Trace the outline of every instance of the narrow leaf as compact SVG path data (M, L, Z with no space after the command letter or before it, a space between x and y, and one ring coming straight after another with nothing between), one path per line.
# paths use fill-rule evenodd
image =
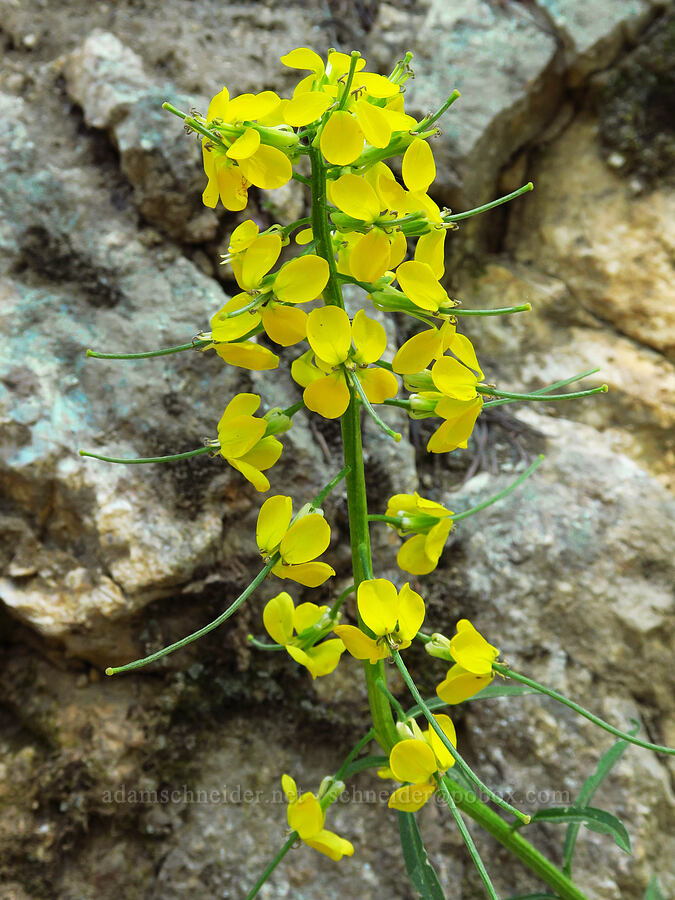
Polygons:
M342 774L342 779L344 780L358 773L371 768L386 766L388 762L388 757L380 755L372 755L362 757L351 762L347 767Z
M583 784L576 801L575 806L580 807L587 806L597 790L619 760L629 745L627 741L619 740L612 745L599 761L596 770ZM571 873L572 860L580 825L576 823L570 823L567 828L563 850L563 872L568 875ZM635 735L639 730L639 723L635 723L635 727L631 734Z
M545 822L551 824L558 824L573 823L584 824L592 831L611 835L618 847L626 852L631 853L630 839L624 825L613 815L607 811L591 807L554 807L540 810L532 816L531 824L538 822Z
M644 900L666 900L665 895L662 893L658 877L654 874L648 885L644 898Z
M514 896L504 899L506 900L558 900L558 895L547 893L530 893L532 894Z
M446 900L440 881L428 858L414 814L408 812L398 811L400 840L405 864L408 875L413 886L422 900Z

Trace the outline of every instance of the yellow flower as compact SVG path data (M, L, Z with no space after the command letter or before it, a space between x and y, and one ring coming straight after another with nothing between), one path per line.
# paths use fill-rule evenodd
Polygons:
M402 375L408 375L420 372L427 368L433 360L441 359L448 350L467 367L478 372L481 379L484 377L479 365L472 343L467 337L456 332L456 326L449 321L445 321L440 328L432 327L413 336L401 346L392 362L392 367L395 372Z
M311 506L303 507L293 522L291 497L276 494L265 501L259 512L256 531L257 544L263 559L267 562L278 550L281 560L274 565L272 572L280 578L288 578L308 587L317 587L336 573L329 564L313 561L326 550L330 542L330 527L321 513L310 512Z
M314 849L330 857L333 861L338 861L344 856L353 856L354 849L351 843L335 833L324 828L325 812L318 798L310 792L299 795L294 779L285 773L282 777L282 787L288 802L287 819L290 828L295 831L303 842ZM336 788L344 787L341 782L336 782Z
M426 311L436 313L441 307L446 308L454 305L429 264L416 260L409 260L398 266L396 276L402 291L415 306Z
M438 735L430 726L423 734L413 719L413 737L399 741L392 749L389 760L389 769L396 780L408 783L394 791L388 800L388 806L401 811L414 812L420 809L433 793L435 789L434 774L445 771L453 765L455 760ZM452 745L456 747L456 732L451 720L447 715L441 714L434 717Z
M263 611L263 620L266 630L276 643L283 644L291 657L298 663L306 667L314 678L330 674L337 666L345 648L341 639L332 639L303 646L307 639L316 641L331 628L333 620L327 617L330 607L307 602L295 607L293 600L287 592L282 592L269 600Z
M383 327L377 321L366 316L363 310L358 311L351 324L345 311L332 305L312 310L307 319L307 338L312 350L295 361L291 368L292 377L304 388L303 398L306 406L326 418L338 418L346 411L350 398L346 377L348 372L356 374L370 403L380 403L398 393L398 382L393 374L381 368L369 368L369 364L378 360L386 348L387 338ZM313 351L316 364L309 362Z
M453 513L440 504L422 497L416 491L413 495L405 494L394 495L390 498L386 512L387 516L401 518L401 524L398 530L401 535L414 534L401 547L397 555L397 564L403 570L415 575L428 574L436 568L446 541L453 527L452 517Z
M274 122L274 113L281 105L281 99L272 91L265 91L259 94L244 94L231 99L225 86L211 101L204 122L218 140L202 139L204 169L209 181L203 195L203 203L213 209L220 198L225 208L234 211L244 209L248 200L247 192L250 184L267 189L275 189L284 185L292 178L292 165L286 154L277 147L261 142L260 132L249 124L256 121L260 124Z
M367 179L348 173L329 184L329 200L344 214L370 228L365 234L353 233L347 241L348 253L343 255L343 268L349 269L344 274L350 274L359 281L375 282L389 270L395 269L402 262L407 250L406 236L399 229L391 227L392 216L382 216L387 207L382 205L380 197ZM334 222L340 226L340 218L333 213Z
M249 231L237 237L237 247L241 247L230 258L235 277L242 291L231 299L211 320L211 338L216 342L236 341L255 330L261 324L270 338L283 346L290 346L306 336L307 314L295 306L316 299L324 289L329 277L329 267L324 259L313 254L309 254L290 260L275 273L267 275L276 262L282 249L282 237L277 233L268 233L258 236Z
M494 677L492 666L499 655L499 650L488 642L467 619L463 619L457 622L457 633L448 643L449 654L456 663L448 671L445 679L437 686L437 694L446 703L457 704L475 695L492 681Z
M372 579L361 582L357 594L357 605L360 616L365 626L372 631L376 639L367 635L359 628L349 625L335 626L334 631L343 641L350 654L358 659L368 659L372 664L388 656L390 645L400 649L408 647L419 630L425 618L425 606L422 597L406 583L399 593L391 581L384 579Z
M267 491L270 486L269 480L262 472L276 464L282 451L282 444L272 435L266 435L267 425L266 421L253 415L259 407L261 400L260 396L252 393L242 393L235 396L227 406L218 424L218 440L221 454L231 466L240 472L259 491Z

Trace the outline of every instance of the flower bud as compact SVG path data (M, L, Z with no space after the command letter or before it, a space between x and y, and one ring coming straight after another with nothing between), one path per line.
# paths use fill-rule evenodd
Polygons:
M434 633L431 640L425 644L425 649L427 653L433 657L444 659L448 661L453 661L450 651L450 639L439 633Z

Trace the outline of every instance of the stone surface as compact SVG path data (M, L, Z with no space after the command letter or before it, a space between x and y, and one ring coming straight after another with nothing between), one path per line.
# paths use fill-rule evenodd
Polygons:
M577 419L611 433L615 445L639 460L664 482L671 485L675 461L675 367L662 354L603 325L562 281L544 274L532 265L524 265L504 259L492 261L480 274L460 276L457 295L468 308L495 308L532 303L532 312L508 316L462 319L460 328L475 341L488 380L504 390L527 392L561 381L575 374L597 368L599 372L559 392L588 389L606 383L610 392L586 400L543 404L548 414ZM529 247L529 231L522 242ZM642 276L646 279L651 275L648 269Z
M425 7L424 18L417 16L413 30L407 14L395 12L389 4L382 4L368 52L383 69L409 49L414 52L415 79L407 84L407 108L414 114L426 114L440 107L454 87L463 95L440 122L443 135L432 142L439 173L434 189L445 202L463 208L485 202L501 169L514 153L534 136L548 120L561 94L561 65L555 38L526 12L520 13L515 7L474 0L448 4L440 0L432 0Z
M633 40L654 14L654 4L649 0L606 0L602 3L589 4L583 0L536 0L535 4L550 20L556 32L562 39L565 45L568 80L571 86L577 87L592 73L606 67L613 62L626 40Z
M580 305L600 319L609 322L621 333L670 357L675 357L675 307L673 303L672 260L675 249L675 192L666 185L635 197L622 177L609 169L603 160L597 142L597 127L589 117L580 117L560 137L544 150L531 174L537 188L515 205L507 246L518 259L564 281Z
M284 768L312 791L358 738L368 707L358 662L344 659L334 676L314 682L284 654L252 652L246 635L262 635L261 608L283 583L268 584L224 627L142 672L104 680L100 668L158 650L214 619L259 568L253 533L260 497L224 462L198 458L162 468L114 467L77 457L78 446L123 456L159 454L199 446L235 390L256 390L268 406L293 404L299 392L285 372L295 350L284 351L279 377L227 372L216 357L189 353L138 362L84 361L85 348L139 350L188 342L225 299L228 278L216 264L234 217L221 224L199 206L200 168L197 148L158 104L177 97L188 107L227 84L234 91L287 88L298 76L277 63L280 53L294 46L341 47L347 34L383 72L409 46L420 62L408 96L424 110L454 73L464 94L443 125L440 201L471 204L494 195L498 179L515 187L535 174L546 187L545 154L558 152L568 123L580 128L562 36L531 3L379 4L373 32L374 4L183 3L47 4L0 0L2 30L0 180L0 429L1 433L0 656L3 672L0 736L0 898L241 897L285 838L285 809L271 798ZM640 718L653 739L675 743L671 680L672 505L663 489L628 457L657 471L671 421L667 362L652 340L598 310L596 269L588 265L588 303L569 282L579 258L564 244L565 266L524 262L529 236L511 210L496 214L496 235L508 227L519 262L502 255L473 278L453 278L467 306L533 299L538 316L486 322L478 352L489 376L531 388L601 361L611 394L547 417L486 414L469 449L448 459L423 460L424 423L405 423L403 443L395 447L368 421L364 445L371 508L382 511L391 492L417 486L460 511L514 479L523 458L545 449L545 468L503 504L459 526L435 576L418 584L428 602L427 626L451 631L458 617L469 614L515 664L624 727ZM530 808L573 798L611 739L549 702L522 698L473 704L455 713L461 747L483 777ZM598 795L597 804L622 816L633 838L634 857L622 856L605 836L582 831L575 872L592 900L642 900L648 879L658 871L666 897L675 889L667 869L673 798L662 759L631 749ZM364 794L334 808L327 822L355 843L358 854L336 866L303 847L288 855L262 896L299 898L329 897L412 897L402 871L395 819L380 800ZM274 488L303 503L341 462L338 424L298 414L272 478ZM430 803L419 816L429 852L449 896L472 900L483 890L446 811ZM607 191L599 200L632 223L649 250L640 287L659 284L665 254L662 218L627 199L621 179L598 180ZM339 489L325 505L334 538L326 556L340 574L333 586L293 597L327 602L349 587L345 496ZM540 890L541 885L475 830L501 896ZM642 57L621 74L632 106L669 71L650 42L653 72ZM618 4L583 34L566 24L577 48L616 46L617 21L629 20ZM296 184L287 191L252 197L251 213L262 222L305 209ZM372 527L378 576L396 578L397 536L386 526ZM410 665L430 695L443 669L415 647L406 652ZM261 801L201 802L185 793L225 789L262 790ZM460 257L477 253L484 244L467 227L452 237ZM543 852L559 855L560 830L530 830ZM551 188L536 214L547 224L561 212L559 196ZM452 493L448 486L489 463L501 476L479 475ZM587 128L574 152L597 164ZM384 783L364 774L354 787L380 792ZM666 102L650 94L645 129ZM638 171L664 172L643 153ZM425 83L438 59L442 66L427 95ZM623 304L630 289L610 272ZM398 428L402 415L388 409L387 420ZM544 142L542 161L527 150ZM402 683L390 682L407 706ZM179 792L162 803L161 790Z

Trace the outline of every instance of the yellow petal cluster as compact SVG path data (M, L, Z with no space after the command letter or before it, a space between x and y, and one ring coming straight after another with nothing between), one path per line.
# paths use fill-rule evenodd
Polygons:
M227 210L236 211L245 209L248 199L248 189L251 184L265 189L275 189L287 184L292 176L292 165L286 153L278 147L262 141L261 131L253 125L272 126L280 124L281 99L272 91L265 91L258 94L243 94L230 99L228 88L224 87L211 101L206 116L202 121L214 137L202 139L203 163L208 182L202 197L205 207L216 208L219 198Z
M421 596L406 583L399 592L391 581L384 579L368 579L360 584L357 593L357 605L360 617L365 627L371 631L375 637L371 637L360 628L348 625L335 626L334 631L342 640L350 654L358 659L368 659L372 664L389 656L390 646L403 649L409 646L422 625L425 615L425 605Z
M249 393L240 393L233 398L226 408L218 424L218 434L219 452L231 466L240 472L259 491L267 491L270 486L269 479L262 473L277 463L282 451L282 444L272 434L266 435L268 423L264 419L254 416L261 403L260 395Z
M389 759L389 769L396 780L408 783L393 792L388 801L388 807L407 812L417 812L435 791L434 775L444 772L454 764L454 759L434 729L429 726L424 733L413 723L414 737L402 740L393 746ZM434 717L452 746L456 747L457 743L454 725L447 715L441 714Z
M336 572L329 564L315 561L327 548L330 542L330 527L321 513L310 511L312 507L304 507L293 520L292 499L284 495L274 495L264 502L258 515L256 537L259 550L264 560L268 561L277 551L281 557L271 570L279 578L288 578L308 587L318 587Z
M492 681L494 677L492 666L499 655L499 650L487 641L468 620L463 619L457 622L457 634L449 641L449 651L455 663L448 671L445 679L437 687L438 696L446 703L457 704L475 695Z
M263 623L268 633L276 643L283 644L291 657L298 663L306 667L314 678L330 674L337 666L345 647L340 639L331 639L317 643L311 643L312 638L316 639L318 634L317 627L329 612L329 607L306 602L296 607L290 595L286 592L282 592L269 600L263 611ZM308 637L310 644L303 646Z
M304 843L335 861L339 861L344 856L353 856L354 848L350 842L335 833L324 828L325 812L318 798L310 792L299 795L296 783L291 776L284 774L282 778L282 788L288 801L287 814L287 819L289 827L296 832Z
M440 504L422 497L416 492L412 494L397 494L390 498L385 516L401 519L401 524L398 529L401 536L413 534L401 547L397 555L397 564L403 570L415 575L427 575L436 568L445 544L453 527L452 512Z
M398 381L390 371L369 365L379 360L386 347L387 341L386 333L380 323L368 317L363 310L359 310L351 323L346 311L334 306L326 306L312 311L307 318L307 339L311 349L292 364L291 373L294 380L304 388L303 399L306 406L326 418L339 418L346 410L351 399L347 379L350 372L358 378L369 401L376 404L394 396L398 391Z

